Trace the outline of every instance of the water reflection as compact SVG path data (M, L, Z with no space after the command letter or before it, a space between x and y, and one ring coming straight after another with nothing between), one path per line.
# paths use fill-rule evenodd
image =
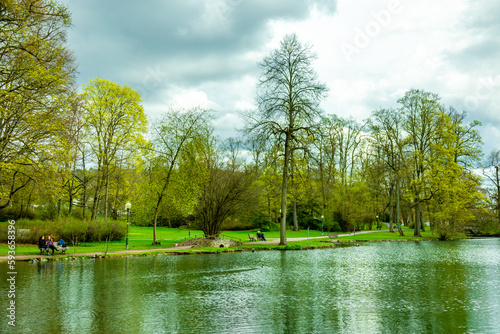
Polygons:
M355 247L322 250L186 256L170 256L64 261L38 264L18 263L17 326L13 332L6 321L0 323L0 332L25 333L43 331L58 331L64 333L329 333L337 332L358 333L402 332L421 333L500 332L500 321L497 315L500 305L500 239L447 242L370 243ZM6 295L6 264L0 264L1 294ZM3 297L0 303L2 309L8 307Z

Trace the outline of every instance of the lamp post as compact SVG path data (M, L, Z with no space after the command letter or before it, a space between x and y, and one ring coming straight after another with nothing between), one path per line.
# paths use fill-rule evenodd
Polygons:
M129 236L128 238L129 230L129 217L131 205L130 201L125 204L125 207L127 211L127 227L126 244L126 249L128 249L129 241Z
M324 216L323 215L321 216L322 222L322 237L323 235L323 231L325 230L323 230Z

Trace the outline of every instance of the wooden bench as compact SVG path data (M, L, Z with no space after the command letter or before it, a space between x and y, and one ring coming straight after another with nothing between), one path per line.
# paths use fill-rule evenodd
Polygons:
M66 250L70 249L68 248L70 247L56 247L56 251L61 251L62 254L66 254ZM45 251L47 255L49 254L50 250L48 250L45 248L40 248L39 246L40 254L41 255L43 255Z
M254 234L248 234L249 240L252 241L256 241L256 238L252 235Z
M329 233L329 238L334 238L338 237L338 233L331 233L330 235Z

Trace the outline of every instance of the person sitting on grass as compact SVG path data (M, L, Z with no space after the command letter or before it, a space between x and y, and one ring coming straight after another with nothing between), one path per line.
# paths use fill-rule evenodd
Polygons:
M263 232L262 234L259 230L257 233L257 238L258 240L267 241L265 238L265 236Z
M54 246L53 240L52 242L50 235L49 237L48 235L46 243L47 245L47 252L49 252L51 248L52 250L52 254L50 255L54 255L54 251L58 249Z

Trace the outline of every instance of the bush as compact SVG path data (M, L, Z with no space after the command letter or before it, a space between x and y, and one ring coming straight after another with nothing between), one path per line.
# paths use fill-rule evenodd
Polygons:
M260 227L254 223L256 222L249 220L242 221L238 219L227 219L222 225L221 230L237 231L246 230L256 229Z
M52 236L54 242L62 238L69 244L76 241L81 242L91 242L108 240L120 240L124 238L126 233L126 223L122 221L114 221L110 220L106 223L99 221L94 222L79 220L71 217L67 217L54 221L35 220L21 219L16 222L16 243L36 244L41 236ZM0 226L0 242L7 242L7 224Z
M334 221L332 222L325 222L323 226L323 230L329 232L338 232L342 231L342 230L338 222Z
M343 232L346 232L354 230L354 228L353 224L352 224L345 219L341 212L334 212L333 215L334 220L337 221L340 227Z

